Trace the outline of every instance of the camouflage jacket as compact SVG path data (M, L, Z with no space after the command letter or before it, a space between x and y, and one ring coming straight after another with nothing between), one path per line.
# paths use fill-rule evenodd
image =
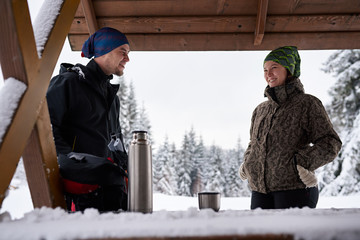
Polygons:
M313 171L322 166L334 160L340 150L342 143L334 129L320 100L313 96L305 93L302 84L299 79L295 79L285 85L272 88L267 87L265 90L265 96L269 99L257 106L252 115L250 134L250 142L244 156L244 168L251 190L263 193L286 190L305 188L305 186L300 179L296 168L296 164L300 165L309 170Z

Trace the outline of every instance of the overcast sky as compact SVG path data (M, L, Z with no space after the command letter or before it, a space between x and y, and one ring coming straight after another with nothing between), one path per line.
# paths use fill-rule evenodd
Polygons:
M260 102L267 100L262 96L266 85L263 75L263 60L269 51L242 51L230 52L130 52L130 61L126 66L124 78L128 81L133 81L138 105L144 104L151 122L153 136L156 144L162 143L166 135L179 149L185 132L193 127L198 135L201 135L206 145L216 144L224 148L234 148L239 137L245 148L249 140L249 131L252 111ZM300 51L300 56L302 60L300 78L304 85L306 92L315 95L324 103L329 102L328 90L335 80L330 76L321 71L322 65L333 51ZM57 74L60 62L79 63L87 64L88 60L80 57L80 52L71 52L67 39L53 74ZM35 14L36 9L29 8Z

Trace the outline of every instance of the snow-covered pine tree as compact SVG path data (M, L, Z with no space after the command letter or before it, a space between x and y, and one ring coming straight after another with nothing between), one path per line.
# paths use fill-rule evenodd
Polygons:
M196 195L201 189L201 177L199 161L199 151L197 142L196 138L196 134L193 127L192 127L188 135L189 159L191 163L191 169L190 173L191 183L189 187L190 187L190 195L192 196L196 196Z
M124 137L124 143L127 143L125 136L127 136L130 128L129 125L127 118L127 109L126 104L127 106L128 91L128 87L124 78L125 77L116 77L116 79L114 79L115 83L119 84L120 86L118 91L117 94L118 97L120 102L120 114L119 119L122 132L122 133Z
M360 156L359 152L360 140L360 50L341 50L330 56L323 70L327 73L332 73L337 80L334 86L330 89L329 93L332 98L331 104L326 106L331 119L343 142L343 145L337 158L332 162L324 166L319 172L318 176L321 195L331 196L338 195L348 195L355 194L360 192Z
M224 163L224 157L223 150L219 147L212 145L209 150L208 155L207 174L207 182L205 188L206 191L216 191L220 192L222 196L225 196L224 187L225 189L225 184L227 184L225 178Z
M117 95L120 101L120 115L119 119L124 139L124 143L127 148L132 138L132 131L137 130L144 130L148 132L148 138L153 145L152 139L151 126L149 118L146 112L144 102L141 109L138 109L134 86L132 82L128 85L124 77L117 77L111 82L115 84L120 84L120 87L117 93Z
M204 174L204 164L206 161L206 148L204 144L202 136L200 134L199 139L199 141L197 145L197 162L196 160L197 175L200 180L199 184L197 185L197 189L193 189L193 193L195 194L199 192L203 191L205 185L204 183L205 179Z
M135 90L132 82L130 82L129 87L129 91L126 103L126 111L127 115L126 115L128 123L129 128L127 132L125 133L124 134L126 141L124 142L127 142L131 140L132 138L132 131L137 130L136 127L137 120L138 116L138 109L137 102L135 94Z
M190 188L191 182L191 177L190 175L193 168L190 151L191 151L191 145L190 147L189 137L187 133L185 133L183 141L178 160L176 166L176 170L178 177L178 194L182 196L191 196Z
M176 147L175 143L172 143L170 146L170 150L169 165L171 170L172 176L170 179L170 184L172 188L173 190L174 188L174 193L175 195L178 191L177 192L178 186L178 179L179 179L178 175L176 171L176 165L178 162L179 155L177 150Z
M327 73L332 73L337 80L334 86L331 87L329 93L332 98L331 100L331 104L327 106L327 109L335 127L341 131L345 128L352 128L353 123L359 112L360 106L360 50L342 50L336 52L332 55L328 59L323 70Z
M134 125L134 130L140 130L147 131L148 135L148 140L152 143L150 144L154 145L154 142L152 137L152 133L150 121L147 114L144 104L144 102L138 112L136 121Z
M174 173L171 164L172 159L171 158L171 151L170 146L168 142L168 138L166 135L164 142L159 148L154 158L153 165L154 183L153 181L154 187L154 191L170 195L174 195L174 190L172 184L174 181Z
M250 196L250 191L248 187L247 181L242 181L239 176L238 170L243 158L244 152L244 150L241 145L241 140L239 137L235 149L229 150L225 157L226 158L225 162L224 167L226 167L225 175L226 183L224 191L225 191L225 196L230 197Z

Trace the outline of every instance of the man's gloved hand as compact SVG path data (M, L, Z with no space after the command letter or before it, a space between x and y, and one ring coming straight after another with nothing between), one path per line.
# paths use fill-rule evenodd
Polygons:
M308 188L313 187L317 185L317 179L315 173L308 170L299 165L297 165L297 169L299 174L299 176L301 180L306 186Z
M242 180L246 180L247 178L247 176L244 170L244 163L242 163L239 168L239 175Z

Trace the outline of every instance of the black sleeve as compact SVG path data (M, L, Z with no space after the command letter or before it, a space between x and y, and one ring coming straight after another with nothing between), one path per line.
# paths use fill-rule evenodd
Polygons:
M63 123L65 120L68 112L69 106L69 101L68 97L70 93L69 92L68 79L69 75L60 74L56 76L51 79L49 87L46 95L50 117L55 143L57 154L64 153L68 153L72 151L71 144L67 143L64 136L65 132L63 128Z

